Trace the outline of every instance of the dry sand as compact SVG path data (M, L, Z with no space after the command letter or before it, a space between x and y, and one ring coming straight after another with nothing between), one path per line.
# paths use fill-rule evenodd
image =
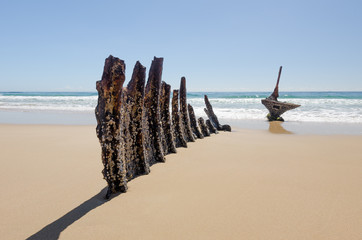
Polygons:
M277 126L272 126L270 131L242 130L216 135L190 144L187 149L178 149L178 153L166 156L166 163L152 166L150 175L137 177L129 183L129 192L114 197L109 201L104 200L106 182L102 178L101 169L100 147L93 126L50 126L0 125L0 149L1 153L0 182L1 186L0 205L0 233L1 239L50 239L136 239L301 239L335 239L362 240L362 136L314 136L272 133L281 133Z

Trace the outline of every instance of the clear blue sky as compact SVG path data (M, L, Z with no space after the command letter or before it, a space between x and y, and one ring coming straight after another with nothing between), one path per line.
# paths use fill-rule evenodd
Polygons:
M240 91L273 90L280 64L284 66L280 87L280 91L323 90L343 90L362 91L362 1L321 1L317 0L285 1L228 1L199 0L169 1L142 1L121 0L115 1L67 1L32 1L0 0L0 91L95 91L95 81L101 78L105 58L111 54L126 61L127 82L131 75L134 64L138 59L148 70L153 56L164 57L163 80L171 84L173 88L178 88L181 76L186 76L188 91Z

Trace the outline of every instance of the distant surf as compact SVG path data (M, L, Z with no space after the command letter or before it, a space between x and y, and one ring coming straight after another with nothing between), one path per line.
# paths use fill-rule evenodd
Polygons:
M302 105L301 107L286 113L282 116L288 121L303 122L317 122L321 123L325 122L334 123L362 123L362 92L280 92L279 100L291 102ZM31 112L49 112L80 113L89 113L94 112L98 97L96 92L0 92L0 111ZM188 95L188 101L194 108L196 116L206 117L203 108L205 107L203 97L207 93L215 112L220 119L245 120L264 120L268 112L261 103L261 99L270 95L270 92L190 92Z

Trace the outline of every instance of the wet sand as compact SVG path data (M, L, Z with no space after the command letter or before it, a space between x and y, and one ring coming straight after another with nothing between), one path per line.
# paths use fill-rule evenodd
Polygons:
M102 178L101 169L100 147L93 126L19 125L0 125L0 149L1 155L0 180L2 191L0 198L0 235L2 239L114 239L324 239L341 239L358 240L362 238L362 152L362 136L332 135L326 136L294 134L282 126L274 125L265 130L252 130L238 129L230 133L221 133L190 144L187 149L178 148L178 154L167 155L165 163L152 166L150 175L137 178L128 183L129 189L127 193L115 196L109 201L104 201L106 183Z
M96 123L94 112L85 112L37 111L12 111L0 110L0 124L19 124L42 125L85 125L94 126ZM289 121L286 117L286 121L278 124L287 131L295 134L312 135L334 135L338 134L351 135L362 135L362 123L323 122ZM270 124L266 118L254 119L225 119L219 118L220 122L224 123L228 123L234 127L242 129L267 130L274 126L276 124Z

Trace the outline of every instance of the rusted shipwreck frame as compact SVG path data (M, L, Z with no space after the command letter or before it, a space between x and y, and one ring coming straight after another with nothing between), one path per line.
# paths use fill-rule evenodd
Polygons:
M269 110L269 114L267 116L268 120L271 121L284 121L284 119L280 116L287 111L294 109L301 106L301 105L286 102L282 102L278 101L279 93L278 87L282 70L282 66L280 66L278 77L277 81L276 86L273 92L268 98L264 99L261 100L262 104Z
M204 99L206 107L204 110L209 119L209 124L213 126L217 130L222 131L231 131L231 127L228 125L222 125L220 124L218 119L213 110L213 108L209 100L207 95L204 95ZM214 132L215 130L213 129L211 130L210 128L210 132Z
M107 199L114 193L128 191L127 182L138 176L150 173L150 166L159 162L165 162L165 155L176 152L176 147L187 147L187 142L193 142L197 139L210 136L210 133L217 133L217 130L231 130L229 125L220 125L206 96L205 97L206 109L209 119L205 122L203 118L196 119L192 106L187 104L186 79L182 76L179 90L174 90L172 100L172 118L170 111L170 100L171 86L162 81L163 58L154 58L149 71L147 85L145 82L146 68L137 62L133 70L132 78L126 87L122 87L125 81L125 71L126 67L124 61L110 55L105 62L102 80L97 82L98 102L95 112L97 121L97 135L102 148L103 175L108 184Z

